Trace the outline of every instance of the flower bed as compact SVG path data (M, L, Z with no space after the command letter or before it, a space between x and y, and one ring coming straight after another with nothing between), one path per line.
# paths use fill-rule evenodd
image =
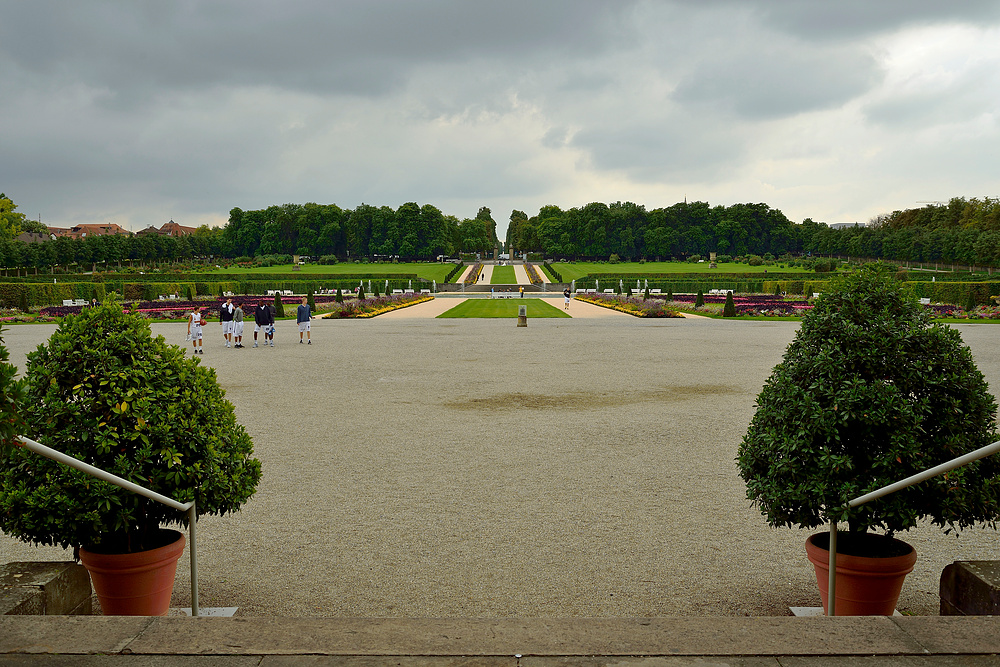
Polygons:
M350 301L341 304L335 303L325 304L322 308L317 303L317 312L324 313L324 317L333 318L369 318L402 308L432 300L434 297L428 294L413 293L409 294L382 296Z
M574 297L581 301L616 310L638 317L651 318L676 318L683 317L677 311L664 307L664 302L652 299L648 300L635 297L624 297L616 295L598 294L582 294Z
M542 280L535 266L529 263L525 263L524 266L525 271L531 284L535 285L542 284Z

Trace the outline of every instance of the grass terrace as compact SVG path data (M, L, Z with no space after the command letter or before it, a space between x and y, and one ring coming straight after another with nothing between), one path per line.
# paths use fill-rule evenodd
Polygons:
M511 285L517 283L513 266L495 266L492 273L491 284L502 285Z
M329 265L307 264L296 267L292 265L278 265L267 267L231 267L216 269L212 273L227 274L235 276L261 274L287 274L293 272L302 274L304 278L317 279L321 276L329 276L334 279L339 275L364 275L374 278L388 274L413 274L418 277L442 283L454 266L452 263L438 263L425 262L421 263L342 263Z
M816 275L813 271L800 267L790 267L781 263L770 266L765 265L753 266L743 263L720 263L716 269L711 269L708 261L701 263L675 262L622 262L613 264L601 262L555 262L554 266L562 276L565 283L590 275L611 274L731 274L744 273L748 274L779 273L800 273L804 275Z

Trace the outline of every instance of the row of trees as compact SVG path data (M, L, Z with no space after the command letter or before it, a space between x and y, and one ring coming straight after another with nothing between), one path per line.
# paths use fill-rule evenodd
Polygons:
M761 203L711 207L705 202L686 202L648 211L640 204L616 202L610 205L594 203L564 211L556 206L545 206L532 218L519 210L512 213L507 235L507 246L519 251L540 252L553 257L582 258L606 258L614 254L624 259L681 257L712 252L734 255L779 255L800 250L806 241L805 234L811 230L791 222L779 211Z
M252 256L278 254L335 255L342 257L398 256L402 259L433 259L440 255L493 251L497 245L496 225L489 208L481 207L475 219L458 220L455 216L444 215L435 205L406 203L394 210L387 206L377 207L363 204L354 209L342 209L335 204L325 205L309 203L274 206L259 210L244 211L239 208L232 209L222 237L231 256Z
M762 203L712 207L704 202L685 202L649 211L632 202L594 203L578 208L542 207L534 217L516 209L510 215L505 246L515 252L537 252L553 258L681 258L713 252L735 256L799 253L1000 266L1000 199L955 198L948 202L877 216L865 227L835 229L809 219L795 225L778 210ZM12 201L0 193L0 266L42 269L61 265L184 260L211 257L250 257L266 255L334 255L341 258L391 256L406 259L428 259L460 253L490 252L499 244L490 208L482 207L475 218L460 220L429 204L406 203L396 209L363 204L354 209L311 203L274 206L259 210L232 209L225 228L201 227L191 236L102 236L78 240L62 238L42 243L25 243L14 238L23 230L44 231L44 227L18 213Z
M956 263L966 265L1000 266L1000 200L991 198L953 198L948 203L932 204L922 208L899 211L873 218L867 227L855 227L838 230L807 220L804 224L810 224L814 229L803 249L817 254L844 255L905 261Z

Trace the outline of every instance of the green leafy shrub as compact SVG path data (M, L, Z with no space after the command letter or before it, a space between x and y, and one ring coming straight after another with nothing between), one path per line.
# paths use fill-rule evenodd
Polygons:
M843 507L851 499L996 441L996 403L957 330L931 323L922 307L885 267L871 266L832 281L829 290L822 293L757 398L757 410L739 449L738 467L747 487L747 497L759 506L770 525L814 527L833 519L848 522L852 531L884 530L889 534L913 527L923 516L950 530L982 522L993 526L1000 511L1000 460L993 456L850 510Z
M702 290L698 290L696 297L695 304L695 308L704 306L704 295Z
M280 295L276 293L274 296L274 302L275 318L281 318L285 317L285 314L282 300Z
M732 291L727 291L726 295L726 299L723 310L723 317L736 317L737 315L734 302L733 295Z
M344 303L344 299L343 294L341 288L338 287L336 293L335 298L335 302L338 303Z
M309 290L307 293L307 305L309 306L311 314L316 312L316 306L313 291Z
M23 407L26 435L50 447L181 502L196 501L198 513L220 515L235 511L253 494L260 477L260 463L252 457L252 442L217 382L215 372L159 336L154 338L144 317L123 311L120 302L110 299L102 305L65 318L48 342L28 355ZM108 552L140 551L154 544L160 524L185 524L187 515L18 447L0 446L0 529L20 539L37 544L83 547Z

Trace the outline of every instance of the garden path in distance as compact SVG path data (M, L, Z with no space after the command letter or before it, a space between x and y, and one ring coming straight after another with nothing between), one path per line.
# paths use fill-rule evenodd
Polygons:
M727 615L788 615L788 606L817 606L820 598L802 545L810 531L770 528L745 498L733 459L754 410L755 397L797 329L798 323L691 319L643 320L627 316L577 318L579 302L572 303L574 319L538 319L519 329L509 320L451 320L422 317L314 321L311 346L299 345L295 321L279 321L275 348L225 349L216 327L208 326L203 363L213 366L253 441L264 472L257 494L235 515L201 519L198 535L201 604L210 607L239 606L239 615L373 617L619 617ZM922 526L901 536L917 548L918 564L905 583L899 606L904 613L937 614L939 573L951 561L996 558L996 531L976 528L948 537L935 527ZM1000 388L1000 352L990 325L958 325L994 391ZM26 354L52 334L53 324L6 327L2 337L23 373ZM70 551L30 546L0 535L0 560L70 560ZM179 563L172 606L190 606L187 555ZM153 332L183 345L184 324L153 324Z

